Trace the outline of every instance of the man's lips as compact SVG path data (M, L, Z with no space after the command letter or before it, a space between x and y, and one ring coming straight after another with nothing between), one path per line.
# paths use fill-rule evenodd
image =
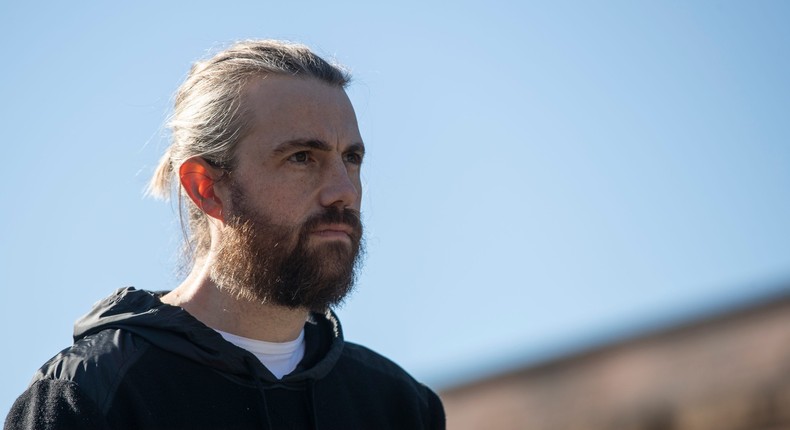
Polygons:
M331 238L341 238L350 239L354 233L354 229L350 226L343 224L331 224L327 225L320 226L312 231L312 234L320 237Z

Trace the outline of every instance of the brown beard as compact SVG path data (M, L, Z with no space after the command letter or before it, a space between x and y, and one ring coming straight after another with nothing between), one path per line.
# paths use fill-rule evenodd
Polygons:
M232 184L231 202L234 213L226 219L226 225L219 242L214 263L211 268L210 277L219 287L232 293L241 299L273 304L290 308L305 308L319 312L340 304L353 288L363 252L362 227L358 211L329 208L311 217L300 226L284 226L275 224L265 215L249 207L241 190L237 184ZM310 236L318 227L327 224L344 224L352 228L351 244L334 241L310 245Z

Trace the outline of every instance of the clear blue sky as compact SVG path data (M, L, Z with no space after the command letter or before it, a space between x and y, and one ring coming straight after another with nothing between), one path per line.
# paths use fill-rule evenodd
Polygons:
M168 140L163 125L173 93L194 60L233 39L269 37L301 41L351 67L357 79L350 90L368 150L364 176L368 258L356 293L339 312L348 338L378 349L436 388L514 365L765 294L790 282L790 3L782 1L453 2L451 9L415 1L388 2L140 2L77 6L72 2L0 2L0 80L3 166L0 175L3 208L0 225L0 321L3 343L2 415L44 361L70 343L72 323L96 301L122 285L161 290L177 285L174 256L181 238L173 207L143 197L143 188Z

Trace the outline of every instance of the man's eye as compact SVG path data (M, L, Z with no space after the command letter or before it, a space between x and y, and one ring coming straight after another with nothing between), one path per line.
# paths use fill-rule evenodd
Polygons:
M347 154L346 155L346 161L351 163L354 164L361 164L362 162L362 155L358 153L349 153Z
M308 154L306 151L302 151L294 154L289 157L289 161L300 163L304 163L308 161Z

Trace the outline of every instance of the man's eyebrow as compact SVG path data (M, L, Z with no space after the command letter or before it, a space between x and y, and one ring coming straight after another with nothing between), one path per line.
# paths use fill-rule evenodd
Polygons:
M293 140L285 141L276 146L273 151L275 153L284 153L299 149L313 149L323 151L330 151L331 147L327 143L317 139L295 139Z
M321 151L329 151L333 150L332 146L322 140L314 139L295 139L293 140L285 141L276 146L273 150L274 153L279 154L286 153L294 150L305 149L313 149ZM364 154L365 148L363 143L359 142L348 146L344 152L358 152Z
M365 154L365 148L364 143L360 142L351 145L347 148L345 152L355 152L360 154L363 155Z

